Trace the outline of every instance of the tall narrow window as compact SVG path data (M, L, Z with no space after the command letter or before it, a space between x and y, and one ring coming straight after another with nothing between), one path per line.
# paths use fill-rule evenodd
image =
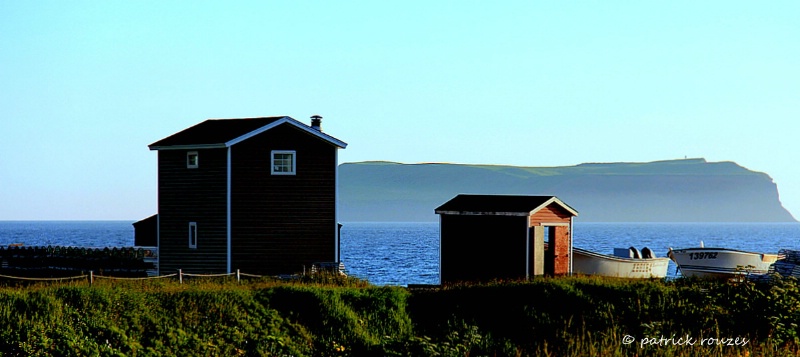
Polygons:
M296 155L295 151L282 151L276 150L272 151L271 164L271 174L276 175L296 175Z
M187 168L198 168L199 166L199 157L198 152L194 151L189 151L191 152L187 152Z
M195 222L189 222L189 248L197 248L197 223Z

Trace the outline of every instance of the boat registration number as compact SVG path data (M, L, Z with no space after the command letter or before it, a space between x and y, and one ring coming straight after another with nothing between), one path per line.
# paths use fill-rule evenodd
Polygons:
M717 259L717 252L700 252L698 253L689 253L689 256L690 260L714 259Z
M634 263L634 265L632 271L634 273L650 273L651 271L651 264L647 263Z

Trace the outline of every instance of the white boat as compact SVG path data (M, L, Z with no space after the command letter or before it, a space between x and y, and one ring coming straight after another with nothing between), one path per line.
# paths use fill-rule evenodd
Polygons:
M706 248L702 247L675 250L669 249L668 255L677 265L679 270L683 276L689 277L712 278L730 278L740 275L762 275L767 273L771 265L779 259L779 254L769 254L722 248Z
M667 273L669 258L657 258L648 247L643 248L641 253L635 248L623 249L615 248L615 255L607 255L573 247L573 272L581 274L625 278L664 278Z

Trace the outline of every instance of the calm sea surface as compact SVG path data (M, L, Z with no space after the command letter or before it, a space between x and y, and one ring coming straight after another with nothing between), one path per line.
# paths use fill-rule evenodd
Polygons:
M722 247L763 252L776 252L781 248L800 249L800 223L586 223L576 222L574 229L574 246L609 254L616 248L649 247L660 256L665 256L669 247L677 248L696 247L703 241L706 247ZM378 285L436 284L439 278L439 236L438 223L352 223L344 223L341 242L342 258L349 274L366 279ZM133 245L133 229L130 221L0 221L0 247L17 242L30 246L53 245L91 247L117 247ZM670 274L675 274L675 267L671 262Z

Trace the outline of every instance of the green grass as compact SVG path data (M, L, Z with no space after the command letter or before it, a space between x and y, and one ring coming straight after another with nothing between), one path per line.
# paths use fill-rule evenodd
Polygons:
M0 349L2 355L39 356L374 356L574 356L595 355L620 356L637 355L672 356L782 356L799 354L800 286L795 280L779 281L775 284L725 283L684 280L674 282L625 280L579 277L534 279L528 282L500 282L451 286L442 289L411 291L398 287L376 287L358 279L323 276L291 282L272 280L193 279L181 284L173 280L135 281L107 281L40 284L0 288ZM746 346L700 345L703 338L737 338L749 340ZM675 343L685 335L695 340L694 345ZM655 343L662 335L667 342ZM636 342L624 344L629 337Z

